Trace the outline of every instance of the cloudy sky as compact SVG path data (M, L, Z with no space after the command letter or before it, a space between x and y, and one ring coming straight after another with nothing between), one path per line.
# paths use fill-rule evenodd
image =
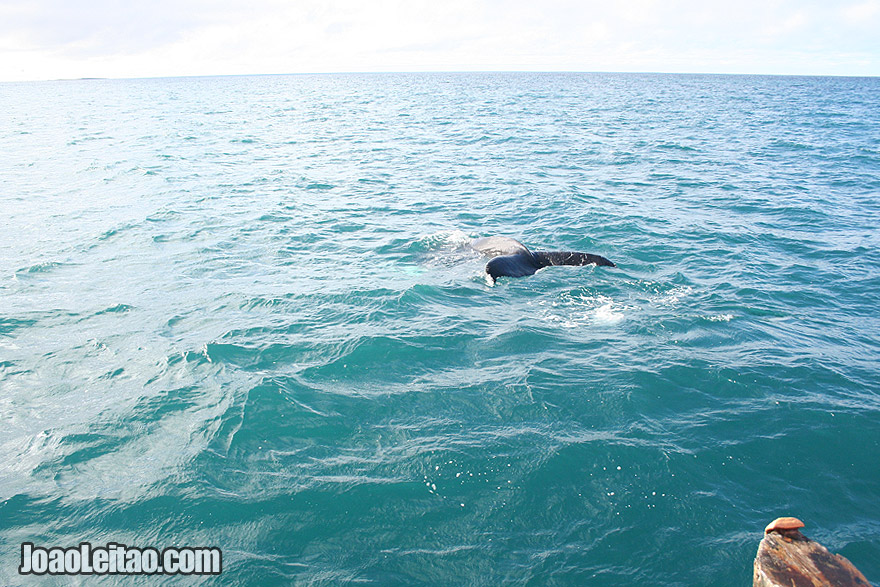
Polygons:
M149 0L0 0L0 81L90 77L132 77L319 72L519 70L622 71L845 75L880 75L880 0L567 0Z

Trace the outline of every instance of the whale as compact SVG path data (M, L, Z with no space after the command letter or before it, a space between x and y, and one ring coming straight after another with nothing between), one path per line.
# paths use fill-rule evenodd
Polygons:
M530 251L524 244L510 237L498 236L491 236L476 239L470 243L470 247L490 259L485 267L485 271L491 282L495 283L498 277L522 277L532 275L542 268L561 265L574 266L582 266L594 264L598 266L617 267L614 263L602 256L588 253L569 251Z

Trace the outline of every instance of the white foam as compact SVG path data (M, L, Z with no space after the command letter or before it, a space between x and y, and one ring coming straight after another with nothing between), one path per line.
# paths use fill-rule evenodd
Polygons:
M462 231L457 229L453 230L439 231L423 238L422 240L426 245L429 250L443 250L465 248L474 238Z
M590 325L611 325L619 323L625 319L625 307L618 304L610 297L603 295L598 295L594 297L582 298L567 295L557 300L548 302L542 301L537 303L544 307L544 311L540 314L541 318L547 321L556 323L565 328L575 328Z
M731 314L718 314L720 315L708 316L704 316L704 319L709 321L716 322L728 322L733 319L734 316Z
M659 299L656 301L661 305L676 305L684 298L688 296L693 292L693 288L690 286L675 286L670 290L660 295Z
M621 322L625 317L623 312L615 308L613 300L612 301L596 309L594 312L595 319L597 323L610 324L615 324Z

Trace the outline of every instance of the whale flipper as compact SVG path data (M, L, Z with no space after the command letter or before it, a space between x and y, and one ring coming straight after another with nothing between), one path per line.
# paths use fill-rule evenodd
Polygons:
M517 240L508 237L496 236L491 236L474 240L471 244L472 248L491 258L486 267L486 272L490 277L493 283L499 276L520 277L532 275L540 269L545 267L558 265L581 266L592 264L600 266L617 267L614 263L602 256L588 253L565 251L539 251L533 252Z
M543 267L557 265L580 266L595 264L599 266L617 267L614 263L602 256L588 253L574 252L545 252L537 251L532 254Z

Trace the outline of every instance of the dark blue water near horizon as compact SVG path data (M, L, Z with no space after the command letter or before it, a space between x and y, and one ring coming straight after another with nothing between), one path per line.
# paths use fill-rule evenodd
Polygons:
M0 83L0 546L0 584L179 584L181 577L19 577L20 544L216 545L223 550L223 575L185 579L203 585L747 585L763 527L776 516L795 515L807 523L804 533L851 560L876 585L880 575L880 79L694 75L493 73L278 76ZM469 239L494 233L517 238L533 249L588 251L610 258L618 267L551 267L529 277L488 283Z

